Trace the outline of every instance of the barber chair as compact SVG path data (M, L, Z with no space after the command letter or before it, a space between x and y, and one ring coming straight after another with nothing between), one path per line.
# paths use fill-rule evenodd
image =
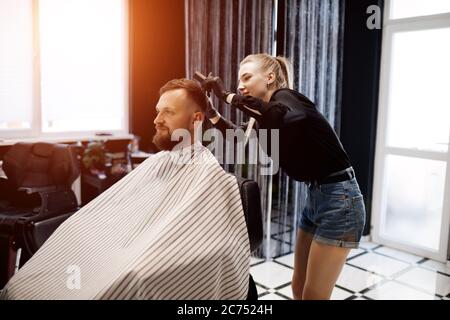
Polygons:
M263 238L263 225L261 205L260 192L258 184L255 181L236 176L239 186L243 209L247 226L248 234L249 234L250 248L251 252L253 252L261 245ZM257 300L257 291L256 286L250 274L249 281L249 290L247 300Z
M71 188L72 184L79 175L79 168L76 154L71 146L61 144L39 143L17 143L8 150L3 159L3 169L8 179L0 178L0 290L4 286L18 268L24 264L40 247L60 224L78 209L77 199Z

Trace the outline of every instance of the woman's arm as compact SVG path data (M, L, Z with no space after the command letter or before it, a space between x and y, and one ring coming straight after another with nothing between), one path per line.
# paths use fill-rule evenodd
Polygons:
M279 90L274 93L276 100L273 95L271 101L267 102L263 100L252 96L246 96L238 95L224 89L223 83L219 77L208 77L202 85L204 89L209 92L213 92L219 99L239 109L251 117L255 118L261 126L262 128L275 129L281 128L285 123L285 115L289 112L288 118L295 118L296 121L301 120L306 118L306 114L298 109L295 104L304 103L290 90Z
M207 102L208 100L207 107L205 113L206 116L214 127L218 129L224 136L226 133L226 129L231 129L235 130L241 128L239 129L243 129L246 127L246 123L240 126L238 126L234 124L230 121L222 116L220 114L214 106L212 100L207 96L208 97Z
M239 109L249 116L254 118L264 127L273 129L281 127L284 121L284 115L291 109L286 105L277 101L270 102L266 102L261 99L250 96L246 96L238 95L231 93L226 97L226 102Z
M243 123L245 124L239 126L234 124L229 120L220 115L216 116L216 117L209 119L215 128L217 128L223 135L224 137L226 134L226 130L229 129L234 129L232 130L240 129L245 130L247 126L247 123Z

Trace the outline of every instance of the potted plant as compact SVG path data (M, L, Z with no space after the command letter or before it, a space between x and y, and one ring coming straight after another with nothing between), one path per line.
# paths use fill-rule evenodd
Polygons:
M87 171L94 175L105 171L106 156L106 152L105 147L103 142L96 142L90 142L84 152L82 157L82 161L84 166Z

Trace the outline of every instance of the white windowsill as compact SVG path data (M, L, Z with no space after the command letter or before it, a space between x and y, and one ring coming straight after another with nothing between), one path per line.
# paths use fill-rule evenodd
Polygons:
M135 136L132 134L128 134L122 133L124 134L115 134L103 136L96 135L92 134L80 135L69 135L53 136L51 137L47 136L37 137L8 139L4 139L0 138L0 146L9 146L19 142L44 142L59 143L71 141L77 142L80 141L103 140L118 140L131 139Z

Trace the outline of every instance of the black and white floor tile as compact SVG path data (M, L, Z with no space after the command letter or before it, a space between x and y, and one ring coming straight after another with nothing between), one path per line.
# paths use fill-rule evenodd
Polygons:
M369 242L362 242L359 249L352 250L349 255L331 296L332 300L365 300L369 299L384 300L450 300L450 267L442 263L424 258ZM287 300L292 299L291 283L294 261L294 254L292 253L267 261L257 258L252 258L250 271L257 285L259 300Z

